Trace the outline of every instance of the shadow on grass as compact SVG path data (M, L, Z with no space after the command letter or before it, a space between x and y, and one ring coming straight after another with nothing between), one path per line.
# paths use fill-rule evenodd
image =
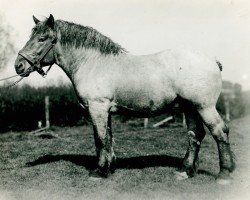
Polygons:
M150 155L146 156L141 156L126 158L117 158L117 169L140 169L150 167L157 167L161 166L166 167L173 167L178 168L180 167L182 163L182 159L166 155ZM49 163L60 161L60 160L69 161L75 164L80 166L84 166L87 170L92 170L96 168L97 164L97 160L95 156L87 155L65 154L63 155L46 155L41 157L34 161L26 163L27 166L34 166Z
M126 158L117 158L117 169L141 169L151 167L173 167L177 169L181 167L182 165L183 159L171 156L165 155L150 155L146 156L141 156ZM26 166L30 167L45 164L56 162L61 160L68 161L80 166L84 166L86 169L90 171L96 169L97 164L97 160L96 156L88 155L66 154L62 154L64 155L46 155L41 157L34 161L26 163ZM202 174L208 176L216 177L216 174L200 169L202 170L198 170L198 174Z

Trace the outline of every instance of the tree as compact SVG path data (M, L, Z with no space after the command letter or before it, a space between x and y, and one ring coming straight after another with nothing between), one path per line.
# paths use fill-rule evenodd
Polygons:
M12 56L15 51L15 50L11 35L11 27L5 23L3 18L0 13L0 70L2 70L7 64L11 56Z

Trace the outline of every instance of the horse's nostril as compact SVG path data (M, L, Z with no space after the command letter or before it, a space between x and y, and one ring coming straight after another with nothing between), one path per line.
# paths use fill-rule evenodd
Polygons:
M24 64L23 63L19 63L16 68L16 69L19 74L24 72L25 70Z
M19 67L20 69L24 66L23 63L19 63L18 65L18 69Z

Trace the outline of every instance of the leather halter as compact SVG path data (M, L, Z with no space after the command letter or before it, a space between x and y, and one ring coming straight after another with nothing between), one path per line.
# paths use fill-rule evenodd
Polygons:
M36 71L42 76L45 77L50 69L52 65L50 65L49 69L45 73L41 66L41 62L42 60L47 54L54 46L56 42L56 38L54 38L48 46L46 46L42 53L36 58L35 59L26 54L23 50L22 50L17 53L24 58L31 66L27 71L31 73L31 72Z

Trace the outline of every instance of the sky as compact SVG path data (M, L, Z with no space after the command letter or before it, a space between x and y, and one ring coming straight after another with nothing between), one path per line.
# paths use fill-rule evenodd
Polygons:
M20 50L28 40L34 23L32 19L32 14L41 20L53 13L54 18L73 22L87 26L91 26L121 45L132 54L139 55L154 53L167 49L178 49L182 48L200 52L212 58L217 58L223 65L223 69L222 76L224 80L228 80L234 83L239 83L243 86L243 90L250 90L250 61L249 57L250 47L250 0L137 0L49 0L0 0L0 13L4 18L4 22L8 24L12 27L12 35L17 50ZM54 65L48 75L46 79L35 73L23 80L23 84L27 83L36 86L61 83L69 80L58 66ZM1 74L1 77L15 75L14 66L14 61L17 55L13 55L8 65Z

